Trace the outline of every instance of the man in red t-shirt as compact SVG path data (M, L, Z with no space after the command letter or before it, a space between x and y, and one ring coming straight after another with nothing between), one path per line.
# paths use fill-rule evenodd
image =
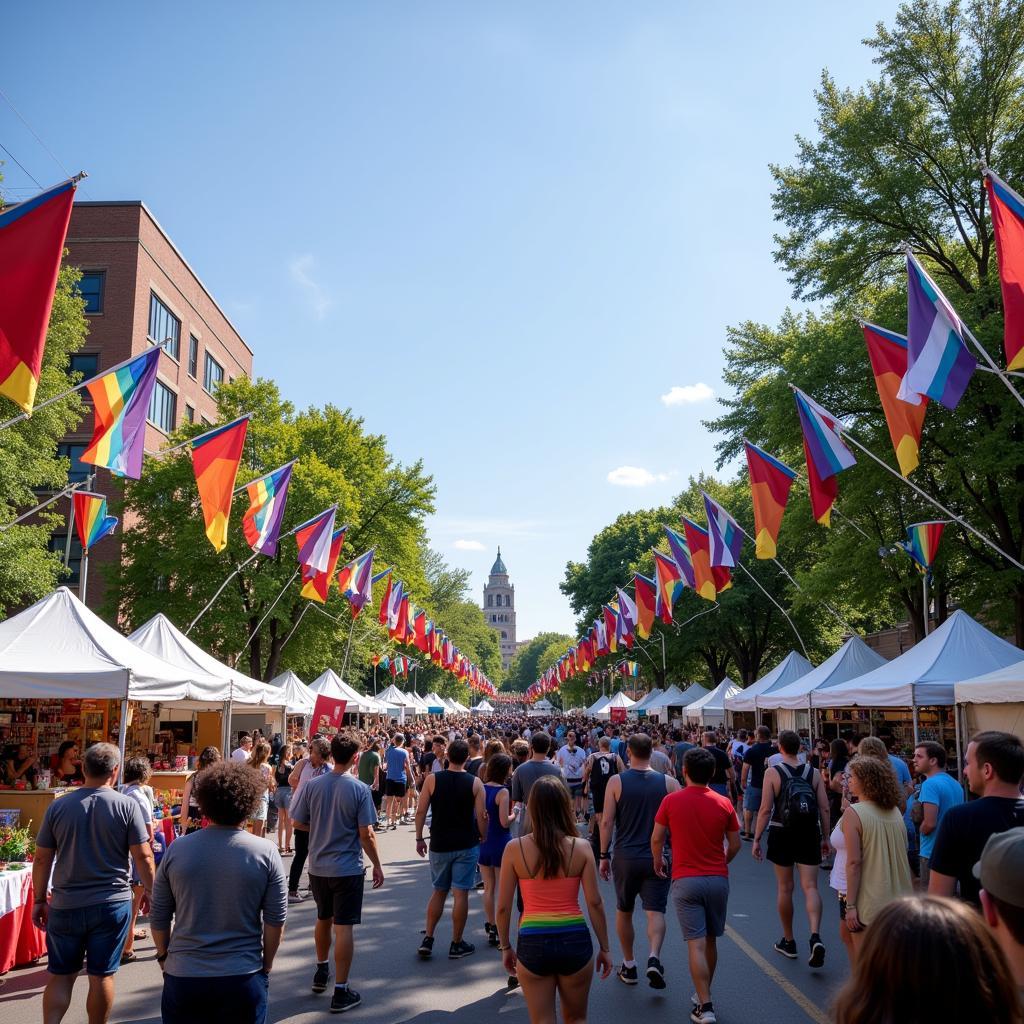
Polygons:
M689 969L696 988L696 996L690 1018L694 1024L714 1024L716 1020L710 990L717 962L717 938L724 933L729 889L727 865L740 850L739 823L730 800L708 788L716 768L715 759L707 749L693 747L684 756L682 765L687 787L665 796L656 815L651 844L655 871L664 878L665 869L662 857L667 833L670 837L672 850L672 880L671 895L688 949Z

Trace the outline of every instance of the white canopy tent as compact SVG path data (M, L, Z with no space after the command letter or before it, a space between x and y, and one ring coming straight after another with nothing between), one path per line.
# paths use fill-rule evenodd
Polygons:
M485 699L481 699L476 706L470 708L470 712L481 713L490 713L494 711L494 707Z
M654 688L637 701L634 707L634 711L646 710L647 706L664 692L662 688Z
M443 715L450 710L445 703L443 699L437 693L432 691L426 695L424 699L430 713L435 714L439 712Z
M340 678L334 671L328 668L309 685L309 690L315 695L322 695L337 700L348 700L349 698Z
M648 715L657 714L659 718L663 715L668 715L671 708L677 707L684 708L689 704L710 692L704 687L699 684L693 683L684 690L675 684L672 685L658 696L645 704L644 709Z
M291 670L287 670L272 680L269 685L276 688L280 692L282 701L286 706L289 714L307 716L312 715L314 709L316 696L304 682Z
M450 702L454 711L459 714L464 714L469 713L470 709L459 701L453 700Z
M684 708L684 717L692 721L697 721L702 725L723 724L725 720L725 702L727 698L734 696L740 692L741 688L726 676L711 692L705 694Z
M636 702L627 696L620 690L610 698L596 714L598 718L610 718L612 709L624 709L628 710L633 708Z
M1024 659L1009 666L969 679L954 683L954 697L959 710L964 714L968 737L978 731L997 730L1019 735L1024 731Z
M589 716L596 716L606 703L610 700L610 696L602 695L591 706L586 709L586 714Z
M428 714L428 706L426 701L414 692L410 691L405 694L405 695L415 709L417 713Z
M727 698L725 702L725 710L730 713L755 711L757 706L756 701L757 696L783 687L807 674L814 666L799 653L792 651L770 671L734 696Z
M532 706L534 710L546 711L550 711L554 710L554 705L548 700L542 697L542 698L535 702Z

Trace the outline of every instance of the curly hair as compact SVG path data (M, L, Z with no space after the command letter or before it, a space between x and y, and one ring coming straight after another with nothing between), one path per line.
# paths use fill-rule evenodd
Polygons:
M884 810L898 807L900 802L900 793L895 773L888 761L882 761L872 756L860 756L852 760L847 770L857 778L861 791L861 797L874 803Z
M866 736L860 740L857 749L857 756L862 757L872 757L882 761L888 761L888 750L884 743L880 738L873 736Z
M219 825L237 826L252 816L258 807L266 787L265 781L258 770L247 765L228 761L220 761L198 773L193 788L195 798L204 816Z

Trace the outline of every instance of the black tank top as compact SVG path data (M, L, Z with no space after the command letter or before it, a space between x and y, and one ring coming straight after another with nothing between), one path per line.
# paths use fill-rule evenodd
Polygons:
M430 804L432 818L430 848L434 852L450 852L469 849L479 845L479 835L475 816L474 777L467 772L444 770L434 774L434 792Z
M618 773L618 765L615 755L608 753L595 754L592 764L589 780L596 803L603 803L605 792L610 778Z
M629 769L620 774L621 794L616 806L614 842L613 851L617 856L651 860L651 840L656 814L667 792L666 776L652 769L644 770Z

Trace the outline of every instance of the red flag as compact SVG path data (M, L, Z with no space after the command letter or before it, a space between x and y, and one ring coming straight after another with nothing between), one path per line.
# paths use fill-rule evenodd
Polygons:
M379 623L383 625L387 624L388 620L390 600L392 591L392 575L388 574L386 588L381 601L379 613Z

